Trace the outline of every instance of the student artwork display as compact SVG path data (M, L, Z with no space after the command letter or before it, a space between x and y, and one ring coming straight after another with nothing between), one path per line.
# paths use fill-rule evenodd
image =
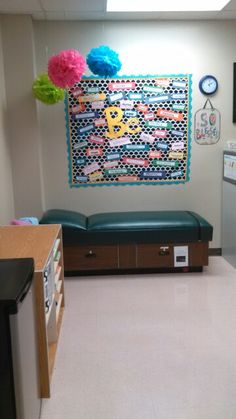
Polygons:
M191 116L191 75L173 75L169 76L126 76L110 78L85 77L68 91L65 102L69 164L69 182L71 187L115 185L135 185L144 184L149 185L183 183L189 180L190 162Z
M208 98L203 108L198 110L195 115L194 132L194 137L196 142L201 145L209 145L214 144L218 142L220 138L220 112L214 108L210 100ZM207 106L208 101L210 106L208 109Z

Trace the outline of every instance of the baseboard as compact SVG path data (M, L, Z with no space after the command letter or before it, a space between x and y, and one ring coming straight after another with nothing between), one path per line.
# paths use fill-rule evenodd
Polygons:
M208 255L211 256L222 256L222 249L220 248L209 248Z
M200 272L204 271L202 266L197 266L199 267L193 267L171 268L169 267L165 268L142 268L120 269L109 269L91 270L69 271L65 271L65 277L84 276L88 276L111 275L130 275L135 274L168 273L183 273L196 272Z

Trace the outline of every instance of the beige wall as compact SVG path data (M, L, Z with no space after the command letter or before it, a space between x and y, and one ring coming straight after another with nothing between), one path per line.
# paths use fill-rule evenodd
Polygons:
M232 92L233 62L236 62L236 26L234 21L152 22L49 22L33 21L33 29L28 17L6 17L4 29L4 58L9 68L17 67L17 49L25 52L22 61L29 64L20 64L20 89L19 85L19 72L7 71L8 93L14 112L19 109L20 99L24 98L24 107L17 121L10 119L14 126L12 140L16 142L15 136L17 131L24 148L17 141L13 148L13 160L18 169L14 176L14 181L17 211L22 215L27 212L36 215L42 212L43 208L65 208L80 211L88 214L105 211L130 210L187 209L195 211L208 219L214 225L214 240L211 247L221 247L222 153L226 140L236 137L236 128L232 121ZM193 73L193 117L195 111L204 105L205 99L198 91L198 81L204 74L211 73L219 79L219 91L212 100L215 107L220 110L222 117L221 141L213 146L200 146L192 140L191 181L183 185L161 186L106 187L70 189L68 182L68 172L64 107L63 103L52 106L37 103L37 114L35 108L35 104L30 93L33 77L33 33L35 38L36 74L47 71L47 58L65 48L75 48L85 55L94 47L105 43L119 52L123 65L121 74L168 74ZM36 173L31 174L30 159L36 169ZM24 198L24 204L19 204L22 193ZM42 164L43 181L40 177ZM24 171L19 172L24 165Z
M5 84L3 62L2 44L1 31L1 19L0 21L0 225L9 224L9 222L14 216L13 193L12 174L11 167L10 150L9 141L7 136L6 125L6 103Z
M195 211L208 219L214 225L214 236L213 247L221 247L222 151L227 139L236 137L236 127L232 123L232 79L233 63L236 59L235 41L236 37L236 26L234 21L220 22L135 22L34 22L36 45L37 72L46 71L48 57L65 48L75 48L85 55L94 47L105 43L119 52L123 65L121 74L168 74L189 73L193 74L193 113L204 105L205 99L198 91L198 81L205 74L212 73L219 79L219 91L212 100L215 107L219 109L222 115L222 125L221 140L215 146L200 146L192 141L190 182L183 185L161 186L125 186L70 189L68 185L68 174L64 109L63 103L50 108L39 104L40 122L40 129L42 136L43 166L46 208L64 208L76 210L89 214L97 212L133 210L183 209Z
M2 18L2 36L4 60L7 104L7 113L8 137L11 144L12 155L12 166L15 207L16 216L41 216L43 209L43 192L41 178L41 165L40 136L37 112L36 103L32 95L32 84L35 77L34 38L32 22L30 16L10 16L4 15Z

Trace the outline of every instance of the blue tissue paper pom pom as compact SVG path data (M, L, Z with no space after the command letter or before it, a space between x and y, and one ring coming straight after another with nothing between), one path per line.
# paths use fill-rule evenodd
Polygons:
M118 54L107 46L99 46L101 47L91 49L91 50L87 56L86 62L91 72L97 75L104 77L111 77L115 75L121 68L121 63L119 59Z

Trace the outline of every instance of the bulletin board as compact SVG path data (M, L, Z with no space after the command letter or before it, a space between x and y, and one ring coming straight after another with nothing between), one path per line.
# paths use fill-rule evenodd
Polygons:
M68 91L65 102L69 171L69 183L71 187L81 187L111 185L142 185L180 184L188 181L190 173L191 121L191 75L148 76L126 76L111 78L85 77Z

